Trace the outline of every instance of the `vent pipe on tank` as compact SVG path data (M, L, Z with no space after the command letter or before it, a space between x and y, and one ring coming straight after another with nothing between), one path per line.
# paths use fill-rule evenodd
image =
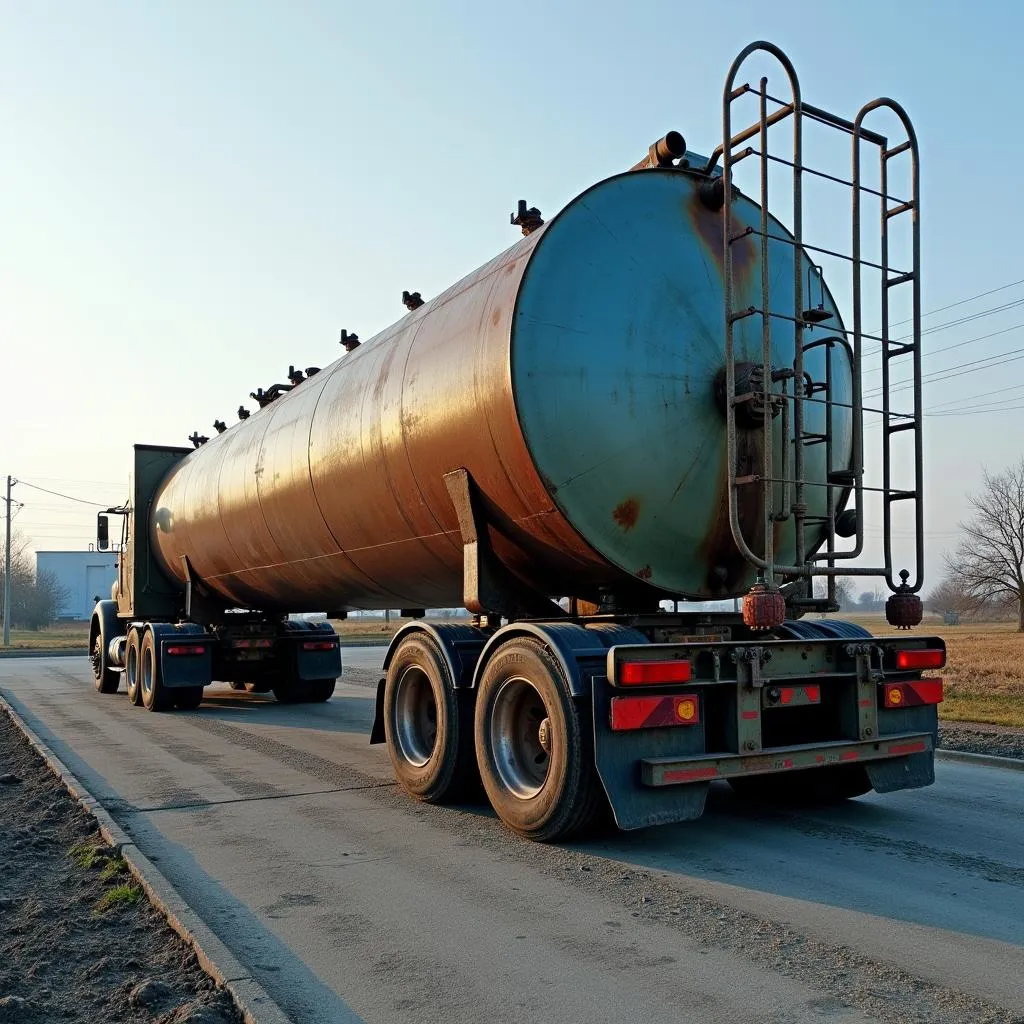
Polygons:
M351 352L360 345L360 341L358 335L354 333L350 334L343 328L340 333L340 344L345 348L346 352Z
M412 311L418 308L424 304L420 291L410 293L408 290L402 292L402 301L408 310Z
M528 208L526 200L518 200L517 211L510 216L510 223L514 226L519 226L525 237L544 224L539 208L534 207Z
M670 131L665 136L658 140L649 147L648 155L630 169L639 170L657 167L665 167L672 166L673 161L684 156L686 151L686 140L678 131Z

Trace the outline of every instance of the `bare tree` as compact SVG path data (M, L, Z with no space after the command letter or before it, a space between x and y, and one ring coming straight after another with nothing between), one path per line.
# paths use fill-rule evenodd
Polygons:
M948 574L929 594L925 602L928 610L940 615L966 615L975 614L983 610L988 603L985 599L980 599L967 592L959 579Z
M11 579L11 624L18 627L36 630L52 623L60 607L67 598L67 589L61 586L53 573L47 572L36 573L28 539L16 531L12 536ZM4 566L0 558L0 613L2 609Z
M975 513L969 522L959 524L965 536L954 553L946 559L948 576L968 595L976 600L1013 604L1017 613L1018 631L1024 632L1024 457L1000 474L984 473L982 492L967 498Z

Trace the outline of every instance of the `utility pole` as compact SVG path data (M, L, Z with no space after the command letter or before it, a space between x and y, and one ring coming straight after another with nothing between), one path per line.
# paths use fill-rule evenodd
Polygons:
M10 610L11 588L11 535L12 503L11 494L12 488L16 481L8 474L6 485L6 533L4 583L3 596L3 647L10 647Z

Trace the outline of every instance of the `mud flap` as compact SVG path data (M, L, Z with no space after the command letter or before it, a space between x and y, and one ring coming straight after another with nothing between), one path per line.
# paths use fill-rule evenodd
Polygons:
M866 763L864 767L867 773L868 779L876 792L885 793L905 789L925 787L934 783L934 751L928 751L903 757Z
M610 689L604 676L594 676L592 683L595 764L617 825L623 831L699 818L703 813L709 783L703 782L654 788L643 785L641 778L641 760L648 757L699 755L705 753L704 724L681 727L643 729L615 732L610 729Z
M369 741L371 745L378 744L386 742L386 738L384 724L384 702L385 684L386 680L383 678L378 681L375 705L375 715Z

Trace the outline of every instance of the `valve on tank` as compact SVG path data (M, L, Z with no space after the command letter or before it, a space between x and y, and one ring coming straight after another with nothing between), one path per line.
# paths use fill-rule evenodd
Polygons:
M249 394L258 404L261 409L278 398L284 393L291 390L294 385L279 384L275 384L265 390L259 387L255 392Z
M288 371L288 378L292 385L294 386L302 382L305 378L303 371L290 364Z
M199 435L198 432L193 432L189 439L193 444L194 448L197 448L206 443L209 439L207 436Z
M406 289L402 294L402 301L408 310L412 311L418 308L424 304L420 291L410 293Z
M214 429L216 430L218 434L223 433L227 429L225 421L215 420L213 424Z
M320 367L313 366L305 368L305 372L307 379L311 377L320 372Z
M510 224L521 227L522 233L525 237L544 224L540 210L535 207L528 208L526 200L518 200L517 211L510 216Z
M249 418L250 414L249 410L240 404L237 413L239 420L244 420Z
M340 344L345 348L346 352L351 352L360 345L360 341L358 335L354 333L351 334L343 328L340 333Z

